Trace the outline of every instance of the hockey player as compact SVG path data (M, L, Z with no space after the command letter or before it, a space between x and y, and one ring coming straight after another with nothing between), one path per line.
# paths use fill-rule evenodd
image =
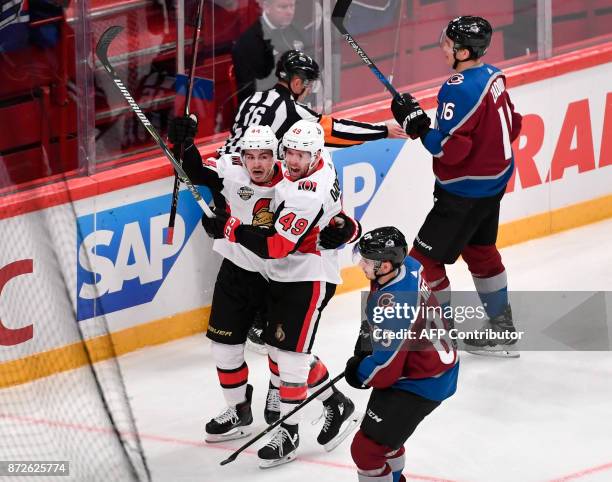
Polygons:
M319 250L316 236L341 210L341 193L335 169L328 152L324 148L323 128L317 123L301 120L294 124L283 137L284 163L284 180L275 187L275 199L274 230L265 230L255 226L243 224L237 216L229 216L223 226L226 239L245 247L266 261L265 272L270 281L268 296L267 324L265 334L271 361L277 368L280 381L280 411L283 416L306 398L310 372L311 352L321 314L341 281L336 250ZM333 387L321 395L325 408L325 423L317 439L328 451L337 446L357 424L352 401ZM268 444L259 450L260 466L269 467L294 460L299 443L298 425L299 412L283 422Z
M381 227L366 233L354 248L354 259L372 283L366 309L369 319L362 326L353 357L346 362L345 379L352 386L359 389L373 388L360 429L355 435L351 447L351 453L358 470L358 481L363 482L397 482L406 480L401 473L404 466L404 444L423 419L455 392L459 367L456 347L449 339L421 336L431 327L443 328L442 321L435 325L422 317L386 317L382 321L372 316L378 307L391 307L400 302L409 307L422 308L418 313L428 313L423 308L434 307L438 304L422 276L422 267L416 259L407 256L407 243L402 233L394 227ZM408 337L407 332L414 333L414 338Z
M513 155L511 144L520 134L522 116L515 111L506 87L506 78L499 69L481 61L491 41L492 29L488 21L480 17L463 16L452 20L442 32L440 44L446 63L456 72L443 85L438 94L438 105L434 127L430 128L430 120L416 100L407 95L403 95L404 103L394 99L391 106L395 118L413 139L420 138L424 146L433 156L433 168L436 179L434 191L434 206L428 215L417 236L410 254L424 266L426 279L441 303L450 301L450 283L445 271L445 264L453 264L461 254L467 264L477 290L489 317L488 328L512 335L515 331L507 295L507 276L500 254L496 248L500 203L514 168ZM497 345L498 341L482 339L469 342L478 348L491 347L496 353L508 356L519 356L506 351L507 345ZM516 342L508 335L507 346Z
M252 388L248 383L248 367L244 358L244 350L247 333L255 313L265 311L268 284L264 276L264 263L262 259L240 245L229 242L214 231L214 221L203 216L203 224L208 234L215 238L213 249L224 257L216 280L207 334L212 343L212 352L227 408L206 425L206 440L210 442L229 440L249 435L248 426L252 421L251 404ZM170 140L177 145L182 143L186 144L183 167L193 183L207 186L213 191L217 204L217 212L227 209L256 226L271 227L273 220L275 187L282 179L281 165L276 159L277 139L268 126L251 126L245 133L241 141L241 154L221 156L217 159L207 159L203 165L199 152L192 142L196 134L197 125L184 117L171 121L169 133ZM313 364L313 371L310 375L313 387L324 382L326 375L318 364ZM330 227L332 239L339 236L338 230Z
M345 147L383 138L405 138L406 136L402 128L394 122L383 124L373 124L344 119L338 119L318 113L301 103L311 92L320 75L319 65L309 56L298 50L288 50L282 54L277 63L275 72L278 82L272 89L256 93L246 99L239 108L229 137L219 152L223 154L238 152L241 137L248 126L255 124L270 126L279 140L295 122L302 119L321 123L324 127L326 146ZM256 321L248 334L247 347L259 353L265 353L261 336L263 329L263 321L259 316L260 322ZM345 220L344 224L348 230L351 222Z

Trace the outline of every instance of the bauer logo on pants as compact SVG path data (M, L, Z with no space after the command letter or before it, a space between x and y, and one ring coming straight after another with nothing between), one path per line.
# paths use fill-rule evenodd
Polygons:
M77 223L77 317L79 321L146 303L153 300L179 255L183 246L198 224L201 212L187 190L179 192L179 210L177 214L174 235L174 243L170 245L164 244L165 232L168 224L171 195L166 195L119 207L93 214L79 217Z

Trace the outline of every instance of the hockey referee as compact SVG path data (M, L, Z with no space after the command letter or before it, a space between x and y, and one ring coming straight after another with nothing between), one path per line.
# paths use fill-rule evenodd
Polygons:
M271 89L261 92L257 92L243 101L235 118L229 137L223 147L219 149L219 154L233 154L239 151L238 144L247 127L254 124L270 126L280 141L290 127L298 121L303 119L321 124L324 129L326 147L347 147L369 141L387 138L407 138L405 132L394 120L386 123L373 124L344 119L338 119L318 113L301 103L312 91L315 84L319 80L320 72L318 64L309 56L299 50L288 50L280 57L276 67L277 84Z

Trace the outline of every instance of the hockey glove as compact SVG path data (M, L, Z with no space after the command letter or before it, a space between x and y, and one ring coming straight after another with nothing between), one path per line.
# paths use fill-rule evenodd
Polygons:
M197 118L193 113L189 116L185 117L178 117L170 120L168 128L168 140L176 146L183 144L186 148L193 144L195 138L197 133L197 127L198 123Z
M362 358L371 355L373 350L372 345L371 333L370 326L367 320L363 319L361 323L360 331L354 347L354 356Z
M319 234L319 245L324 249L336 249L346 243L351 243L360 237L361 231L361 226L358 221L348 216L343 212L339 212Z
M359 379L357 372L359 365L362 361L362 357L354 356L347 361L345 369L345 378L348 384L354 388L359 389L366 389L371 388L363 385Z
M430 128L431 121L419 104L413 97L408 94L402 94L401 101L396 97L392 98L391 109L395 119L404 129L407 135L414 139L416 139L426 135Z
M214 239L219 239L224 238L224 232L225 224L228 218L228 216L226 212L222 210L213 209L214 214L215 213L216 217L210 218L204 214L202 217L202 224L208 236Z
M236 235L235 233L237 228L241 225L241 221L237 218L233 216L228 216L224 226L224 234L225 238L232 242L236 242Z

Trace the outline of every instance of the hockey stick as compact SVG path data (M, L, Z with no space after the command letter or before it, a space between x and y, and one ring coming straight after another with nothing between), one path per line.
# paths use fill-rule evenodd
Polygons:
M190 74L188 78L187 92L184 110L184 117L189 116L189 108L193 91L193 87L199 40L201 32L202 20L203 0L200 0L198 5L197 12L196 28L194 32L192 47L192 54L190 70ZM175 173L169 222L165 244L173 245L173 234L178 203L178 199L180 184L180 177ZM184 153L184 144L180 144L180 148L179 161L182 165Z
M238 456L242 452L282 423L309 403L322 393L344 377L344 371L338 375L313 393L296 407L287 414L269 426L263 431L236 450L226 459L220 462L221 466L225 465L234 461Z
M124 28L120 26L111 26L102 34L96 46L96 53L106 71L110 74L114 83L126 100L140 121L162 150L165 155L172 164L179 175L185 183L187 187L206 216L214 218L214 214L204 200L187 176L180 163L177 161L172 152L142 111L125 86L110 63L108 57L108 49L111 43L114 39Z
M389 81L353 38L344 26L344 20L347 12L353 0L337 0L336 4L332 13L332 22L348 43L362 60L370 69L390 93L401 102L402 97Z

